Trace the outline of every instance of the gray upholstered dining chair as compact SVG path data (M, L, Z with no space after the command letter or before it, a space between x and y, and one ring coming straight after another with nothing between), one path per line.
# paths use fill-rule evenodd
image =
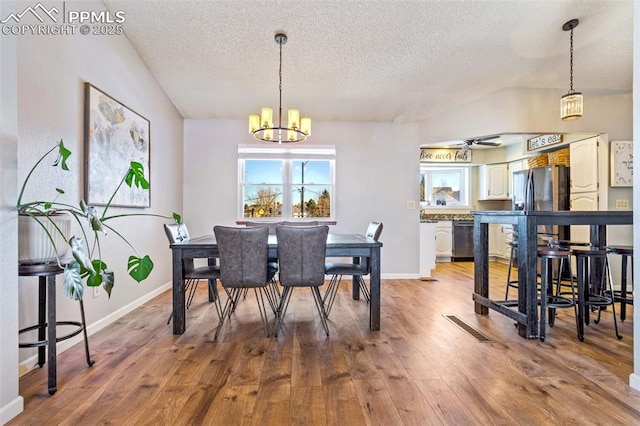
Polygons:
M272 295L266 288L271 280L267 259L269 230L267 226L251 227L236 227L214 226L214 232L219 252L221 281L224 288L228 291L229 297L226 302L214 337L216 339L225 321L234 311L244 289L254 289L266 337L270 336L269 332L266 308L264 297L266 296L273 311L276 311L277 300L272 300Z
M219 314L221 316L220 306L217 289L217 284L216 280L220 280L220 270L218 266L210 266L194 267L194 259L184 259L183 264L183 276L184 278L183 285L186 301L186 308L188 309L192 303L197 286L200 280L208 280L209 292L212 296ZM178 224L174 223L172 224L164 224L164 229L170 244L190 240L190 235L187 227L185 223ZM172 311L166 323L169 324L173 315Z
M324 284L324 271L326 244L329 226L286 226L282 225L276 227L276 234L278 242L279 276L279 282L283 288L277 315L275 330L276 337L281 325L289 303L293 287L309 287L312 292L316 306L320 315L321 323L328 337L329 333L324 306L320 292L319 287Z
M363 278L370 273L371 269L370 264L370 260L368 257L360 258L360 263L327 263L325 266L325 273L332 276L327 287L323 300L327 315L329 315L332 307L343 275L351 276L355 278L366 301L370 304L370 292ZM371 222L368 227L366 233L366 237L371 238L377 242L383 229L383 224L378 222Z

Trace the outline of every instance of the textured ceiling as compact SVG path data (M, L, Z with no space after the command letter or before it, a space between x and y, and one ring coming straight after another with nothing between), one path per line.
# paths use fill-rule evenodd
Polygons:
M569 33L562 31L562 23L577 17L581 23L574 31L574 88L588 95L589 91L630 91L632 87L632 68L633 0L601 0L418 1L321 1L287 0L237 1L157 1L103 0L109 11L123 10L127 19L123 26L126 35L184 118L244 119L264 106L278 107L278 46L274 41L275 32L285 32L290 40L283 48L283 109L298 108L302 114L315 120L360 121L419 121L504 88L548 88L569 90Z

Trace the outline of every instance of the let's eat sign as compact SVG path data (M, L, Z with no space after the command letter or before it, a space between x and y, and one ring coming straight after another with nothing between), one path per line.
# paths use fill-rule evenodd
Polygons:
M546 135L541 135L527 140L527 151L535 151L543 149L548 147L554 145L562 143L562 134L550 134Z

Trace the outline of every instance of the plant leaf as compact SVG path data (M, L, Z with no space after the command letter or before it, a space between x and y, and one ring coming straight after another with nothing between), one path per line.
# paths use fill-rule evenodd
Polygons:
M181 215L175 212L173 212L172 216L176 223L177 224L181 224L182 218L181 220Z
M142 164L138 162L133 161L130 163L130 167L125 178L125 183L130 187L132 187L132 184L143 189L149 189L150 185L144 175L144 168Z
M105 268L102 272L102 274L103 286L109 297L110 299L112 288L113 288L115 279L114 272L110 270L106 269Z
M73 261L65 266L64 271L64 292L66 296L74 300L82 300L84 291L84 287L80 273L80 267L77 262Z
M104 262L100 259L92 259L91 262L95 274L101 274L107 267L106 263ZM92 274L92 272L80 265L81 271L81 275L83 279L86 278ZM97 284L92 285L88 283L86 283L90 286L96 286L100 284Z
M66 192L62 189L58 188L56 188L56 190L59 194L63 194Z
M128 271L131 277L139 283L148 277L153 269L154 265L150 257L147 254L144 258L140 258L133 255L129 257L128 264Z
M104 233L102 234L107 234L106 230L103 225L99 218L97 211L94 206L88 206L85 213L88 220L91 226L93 231L100 231Z
M71 155L71 151L66 148L63 143L63 142L62 138L58 144L58 156L56 160L54 161L53 166L57 166L59 163L61 166L62 170L69 171L69 168L66 162L66 161L69 157Z
M80 204L80 208L85 215L87 214L88 206L83 198L82 200L81 198Z
M91 259L88 254L83 243L83 239L74 236L69 240L69 244L71 248L74 259L83 267L88 270L95 275L95 271L92 264Z

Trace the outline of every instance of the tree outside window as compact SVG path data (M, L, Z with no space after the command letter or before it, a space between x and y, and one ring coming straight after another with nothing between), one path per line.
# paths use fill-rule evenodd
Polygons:
M273 159L274 155L268 155L267 150L262 149L259 154L252 157L262 156L267 158L240 158L241 180L240 184L242 205L241 212L243 218L277 218L286 219L309 218L332 218L332 211L334 160L325 154L316 159L312 154L305 158L288 158L285 154L283 158ZM298 148L295 152L304 151ZM330 151L335 155L335 150Z

